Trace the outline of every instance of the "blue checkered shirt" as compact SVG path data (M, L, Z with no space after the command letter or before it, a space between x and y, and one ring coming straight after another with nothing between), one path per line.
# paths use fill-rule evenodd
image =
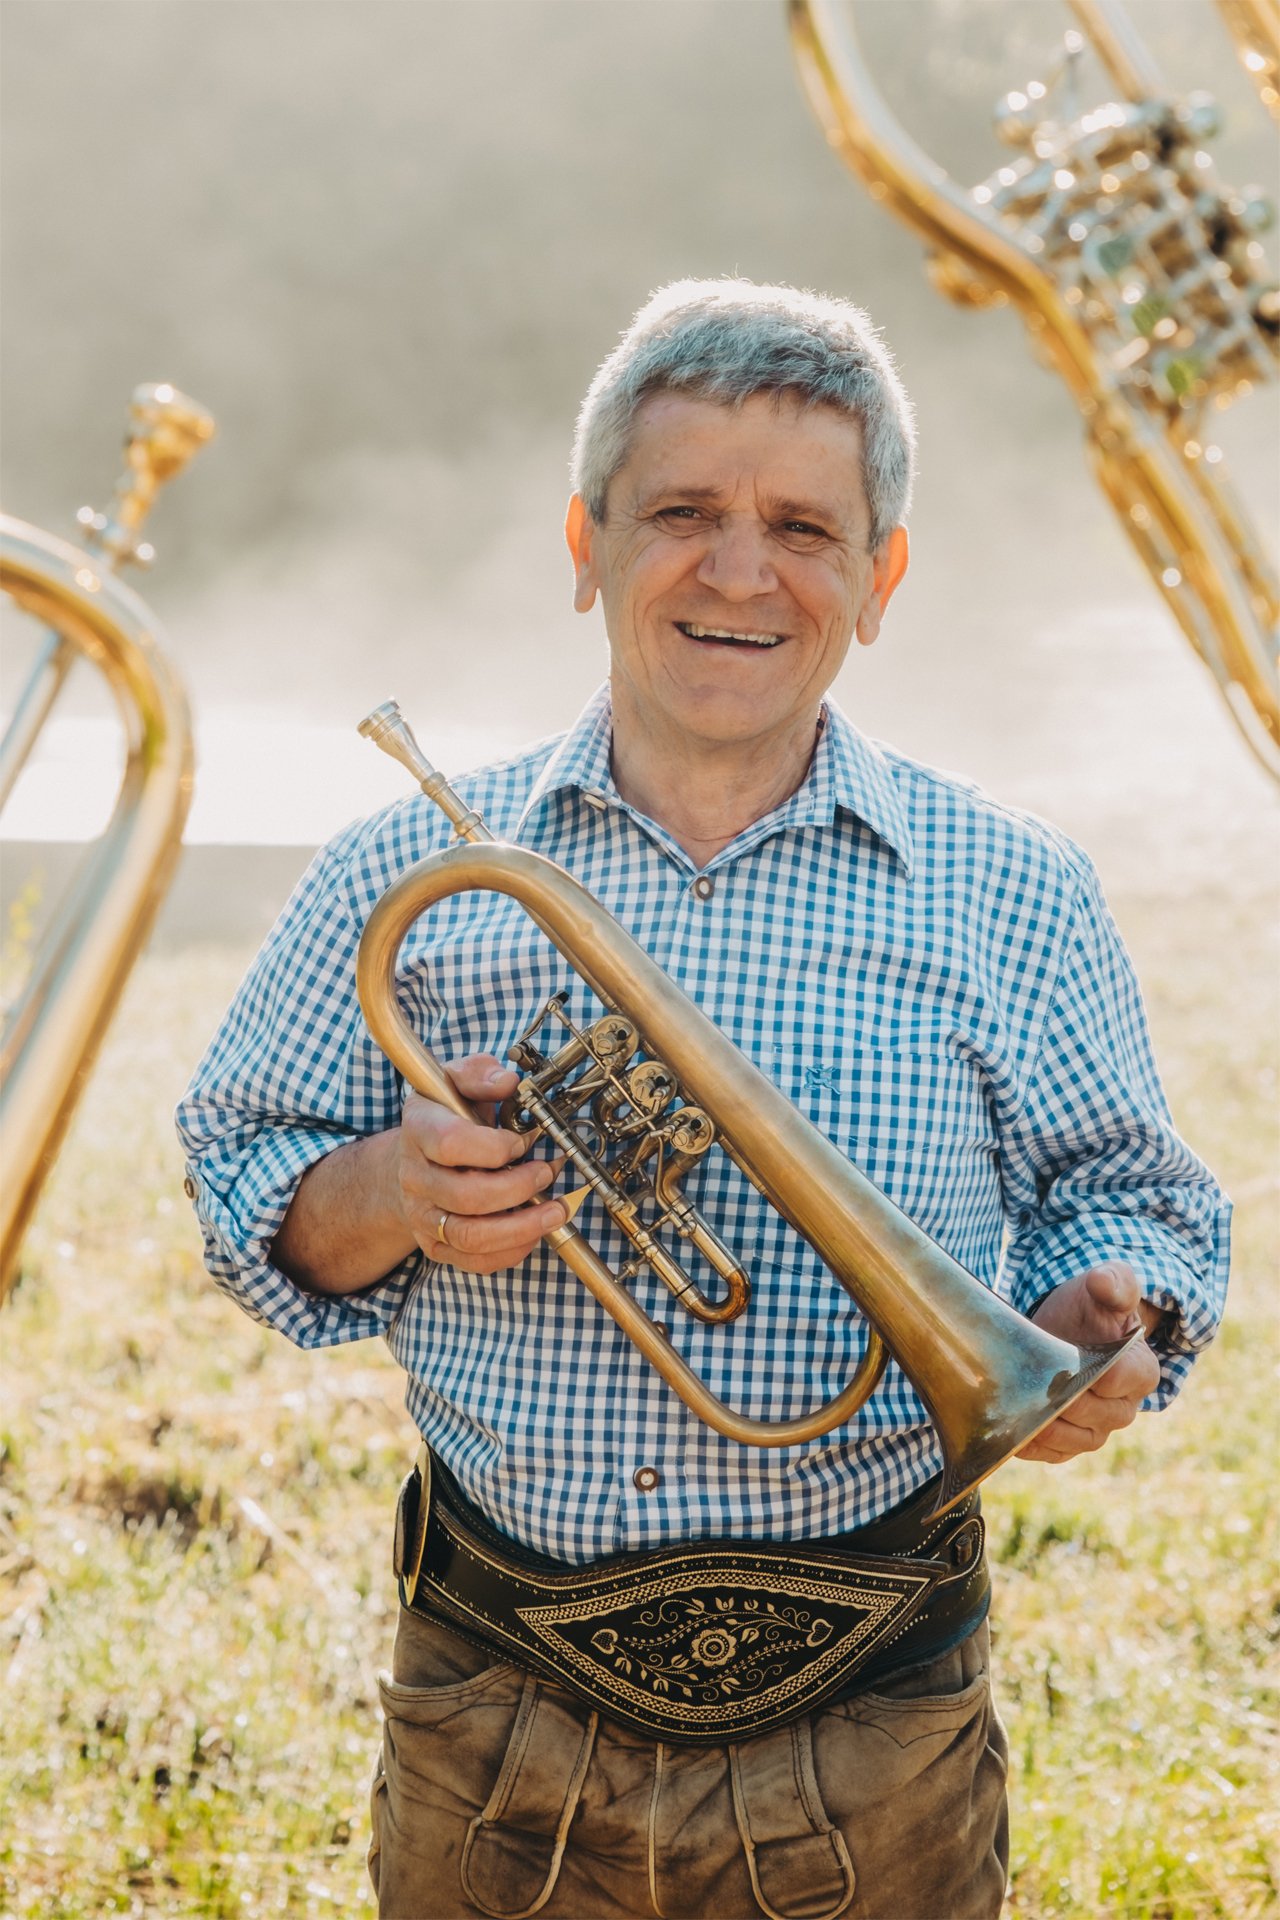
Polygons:
M1154 1405L1168 1401L1217 1324L1225 1294L1228 1208L1214 1180L1174 1133L1152 1060L1138 988L1088 860L1056 830L864 738L832 706L805 784L699 869L662 828L623 802L610 776L610 703L603 689L568 734L456 782L496 835L541 852L571 871L802 1112L952 1256L1025 1313L1064 1279L1114 1255L1131 1261L1150 1300L1170 1312ZM705 1535L814 1540L861 1526L905 1498L939 1469L939 1452L919 1401L897 1366L849 1424L816 1441L773 1451L735 1445L698 1423L575 1278L544 1248L518 1268L480 1279L415 1256L357 1296L307 1293L272 1264L269 1247L303 1171L339 1145L396 1124L405 1088L365 1029L352 984L358 940L377 898L408 866L446 845L452 830L432 803L415 794L340 834L314 861L263 945L178 1113L213 1277L244 1309L306 1347L383 1335L408 1377L407 1404L420 1429L475 1502L506 1534L568 1563ZM687 1191L753 1276L752 1304L730 1327L702 1327L649 1275L632 1282L635 1296L715 1394L753 1416L794 1417L842 1388L865 1347L866 1321L805 1244L713 1149ZM474 893L445 901L411 928L398 959L399 1001L432 1050L443 1058L504 1050L562 986L576 1021L598 1012L562 958L512 900ZM626 1255L609 1218L589 1199L577 1223L615 1268ZM657 1469L657 1485L634 1483L639 1468Z

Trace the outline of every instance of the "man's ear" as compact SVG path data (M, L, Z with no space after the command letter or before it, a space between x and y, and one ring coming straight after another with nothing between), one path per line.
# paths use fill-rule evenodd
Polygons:
M565 524L565 536L572 557L575 575L574 606L578 612L589 612L594 605L599 583L595 571L593 557L594 523L581 496L574 492L568 505Z
M904 576L909 562L909 545L906 528L898 525L874 555L872 588L857 619L855 631L860 645L871 646L878 636L884 611L898 585Z

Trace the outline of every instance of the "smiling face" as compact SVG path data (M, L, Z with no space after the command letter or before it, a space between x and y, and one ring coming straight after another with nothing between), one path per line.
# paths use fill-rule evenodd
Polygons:
M660 742L666 754L716 756L723 749L809 757L821 701L856 635L863 645L875 641L884 605L906 566L906 537L899 528L875 556L868 549L870 518L863 482L861 430L856 420L827 406L803 407L792 394L758 393L736 408L676 392L648 399L637 412L628 456L610 484L605 522L595 525L575 496L566 527L576 571L575 605L584 612L601 596L611 651L615 729L632 740Z

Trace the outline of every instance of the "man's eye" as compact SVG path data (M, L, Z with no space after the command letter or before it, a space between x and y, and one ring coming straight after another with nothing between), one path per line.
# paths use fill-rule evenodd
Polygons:
M828 537L825 529L811 523L800 521L790 521L783 524L780 531L784 537L805 541L817 541L824 540Z
M701 518L700 510L690 505L672 505L658 510L657 517L661 521L684 523L695 522Z

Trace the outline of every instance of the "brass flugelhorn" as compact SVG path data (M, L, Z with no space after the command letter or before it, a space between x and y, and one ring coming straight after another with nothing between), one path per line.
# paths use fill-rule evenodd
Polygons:
M0 1054L0 1301L12 1288L24 1234L124 984L176 864L193 785L192 734L186 698L147 606L113 571L128 561L149 564L153 550L138 537L156 492L214 432L213 420L203 408L165 383L138 387L131 407L123 470L109 511L80 510L81 546L74 546L6 515L0 515L0 588L46 628L0 748L0 806L7 799L74 661L84 657L101 671L115 697L126 736L126 761L114 812L91 857L55 913L6 1020Z
M1220 112L1207 94L1176 101L1117 0L1068 0L1080 26L1067 32L1058 71L1009 93L995 108L995 132L1013 151L988 179L966 192L909 136L883 100L857 42L854 0L788 0L793 47L804 87L830 144L880 203L914 229L927 245L929 277L950 298L970 306L1014 303L1040 356L1062 376L1083 416L1096 475L1167 605L1213 676L1241 733L1269 773L1280 779L1280 582L1211 438L1211 412L1275 377L1280 341L1280 294L1268 278L1259 233L1274 220L1274 206L1256 191L1237 193L1217 183L1206 144L1220 128ZM1275 0L1221 0L1247 68L1272 110L1278 101ZM1080 100L1082 57L1090 42L1120 96L1086 108Z
M356 988L370 1033L411 1088L472 1120L479 1118L413 1030L396 1000L396 962L403 938L420 915L453 894L475 890L507 894L522 906L609 1012L587 1029L574 1028L556 999L543 1013L570 1028L570 1041L546 1057L526 1034L512 1051L523 1078L500 1118L520 1132L546 1132L604 1204L637 1251L618 1274L610 1270L571 1221L544 1237L685 1403L707 1426L740 1443L777 1447L816 1439L847 1421L876 1387L890 1351L925 1402L941 1441L945 1463L937 1511L954 1504L1047 1426L1142 1334L1102 1346L1078 1347L1034 1326L948 1256L848 1161L718 1029L574 877L539 853L498 841L423 755L393 700L363 720L359 731L406 767L453 824L461 842L414 865L387 889L369 917L359 945ZM732 1278L698 1235L703 1223L664 1179L659 1162L691 1163L714 1143L817 1253L871 1323L868 1347L850 1383L828 1403L796 1419L769 1421L742 1416L711 1394L626 1290L623 1281L648 1262L681 1299L691 1290L679 1260L654 1261L649 1250L664 1229L691 1242L723 1274L728 1300L701 1318L730 1318L746 1306L747 1277ZM607 1165L584 1135L612 1134L622 1159ZM585 1105L591 1125L576 1124Z

